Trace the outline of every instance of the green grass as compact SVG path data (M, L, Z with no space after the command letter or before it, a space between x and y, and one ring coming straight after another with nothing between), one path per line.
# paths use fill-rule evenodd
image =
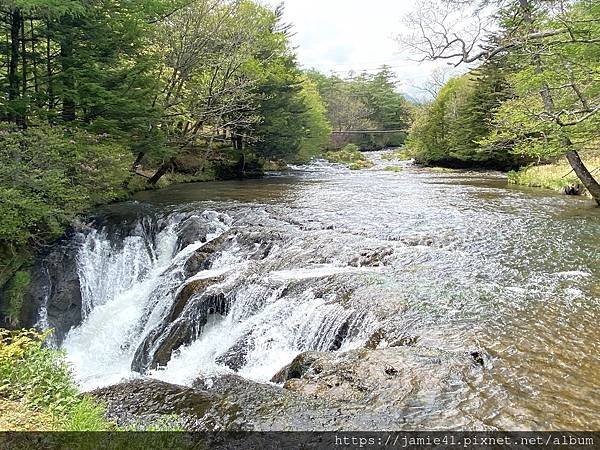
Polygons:
M349 144L340 150L325 152L323 156L329 161L334 163L343 164L353 170L367 169L373 167L374 164L361 153L356 145L352 144Z
M19 323L25 292L31 281L29 273L25 271L17 271L9 282L6 292L6 297L5 306L2 312L10 324L15 325Z
M509 183L519 185L531 187L537 187L559 191L563 191L567 187L578 185L581 183L572 170L566 158L562 158L552 164L548 164L532 166L516 171L509 172L508 177ZM590 171L600 167L600 155L588 155L581 157ZM596 177L599 172L595 172Z

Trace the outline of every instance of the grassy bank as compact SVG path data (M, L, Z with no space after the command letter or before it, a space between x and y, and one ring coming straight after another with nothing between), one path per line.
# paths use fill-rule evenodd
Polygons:
M561 159L551 164L547 164L532 166L516 171L509 172L508 177L509 182L513 184L531 187L537 187L559 191L564 193L568 191L585 194L585 190L572 169L565 157ZM595 170L594 174L597 178L599 171L596 169L600 168L600 155L596 154L586 154L581 157L590 171Z
M356 170L365 169L373 167L373 163L366 158L364 154L360 152L358 146L353 144L349 144L339 150L324 152L323 156L329 161L335 163L344 164L352 170Z
M43 347L42 343L46 336L33 331L11 331L0 329L0 431L26 431L35 430L58 431L99 431L116 429L113 424L104 418L104 408L93 399L80 393L73 379L71 371L65 360L62 352Z

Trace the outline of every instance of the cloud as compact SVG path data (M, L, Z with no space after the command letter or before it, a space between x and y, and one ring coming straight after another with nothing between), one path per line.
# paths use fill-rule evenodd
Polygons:
M306 68L314 68L325 73L335 72L344 75L351 71L358 73L363 71L374 72L383 64L391 65L397 75L402 90L414 96L420 96L422 93L417 86L423 85L435 67L446 66L443 62L416 63L417 56L402 50L394 38L402 32L402 18L413 8L413 2L394 0L372 0L368 2L361 0L284 0L285 10L284 20L294 25L293 31L296 33L292 40L297 49L298 59L301 65ZM280 0L261 0L265 5L276 6Z

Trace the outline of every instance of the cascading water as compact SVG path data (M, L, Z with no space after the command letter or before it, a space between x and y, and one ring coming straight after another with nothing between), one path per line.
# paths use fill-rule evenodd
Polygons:
M55 328L57 345L62 345L82 387L89 390L139 376L155 378L107 387L102 397L121 406L134 396L138 407L157 405L149 391L161 381L194 386L202 399L208 397L225 422L257 429L357 429L434 428L504 429L529 428L580 429L598 423L597 404L600 216L583 201L509 186L499 175L437 172L407 167L397 173L383 170L390 162L375 158L373 170L352 171L320 161L291 175L254 180L183 185L136 195L137 202L112 205L100 211L94 225L66 237L44 258L34 275L30 304L39 306L39 326ZM272 378L283 386L264 385ZM241 416L231 417L232 406Z
M226 214L205 210L202 214L172 214L152 226L140 220L127 236L112 240L109 228L92 229L83 237L77 257L77 268L82 294L82 323L70 331L62 344L82 386L88 390L140 375L131 369L138 354L158 352L176 323L183 321L196 330L190 341L174 347L166 365L158 364L146 370L148 375L174 383L189 384L199 377L236 370L241 376L260 381L268 381L275 372L304 350L326 351L351 348L366 340L370 328L365 313L335 303L335 293L316 295L311 288L297 285L306 281L351 272L361 272L365 269L327 264L279 270L286 261L285 252L307 251L292 242L288 248L271 247L266 258L256 258L255 253L262 242L239 246L233 233L213 255L209 266L189 272L188 265L192 256L213 244L215 239L230 230L233 219ZM206 292L222 295L223 311L208 311L204 319L197 318L193 301ZM186 287L209 280L208 286L192 294L184 309L187 318L170 319L174 305ZM203 230L195 238L186 235L188 245L180 249L183 229L192 221ZM268 232L262 239L269 241Z

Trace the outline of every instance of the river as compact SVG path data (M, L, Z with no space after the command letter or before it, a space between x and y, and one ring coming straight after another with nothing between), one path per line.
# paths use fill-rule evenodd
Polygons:
M451 355L469 355L476 362L464 370L428 367L429 373L417 363L385 372L407 374L394 382L401 386L410 377L410 388L397 407L402 413L402 423L387 413L376 419L381 428L546 429L600 429L600 210L585 199L562 196L546 191L509 186L500 174L427 170L405 165L400 172L385 171L381 153L371 153L375 168L356 172L321 161L264 179L179 185L137 194L134 201L102 208L94 222L77 236L77 271L82 293L82 323L71 329L61 343L84 389L109 385L145 372L147 376L189 386L200 375L212 380L232 371L249 380L265 383L302 351L317 351L340 355L363 348L428 350ZM196 264L192 259L213 240L219 244L209 258ZM382 398L373 407L372 399L357 403L355 415L362 415L388 401ZM195 294L182 298L182 287L193 283Z

